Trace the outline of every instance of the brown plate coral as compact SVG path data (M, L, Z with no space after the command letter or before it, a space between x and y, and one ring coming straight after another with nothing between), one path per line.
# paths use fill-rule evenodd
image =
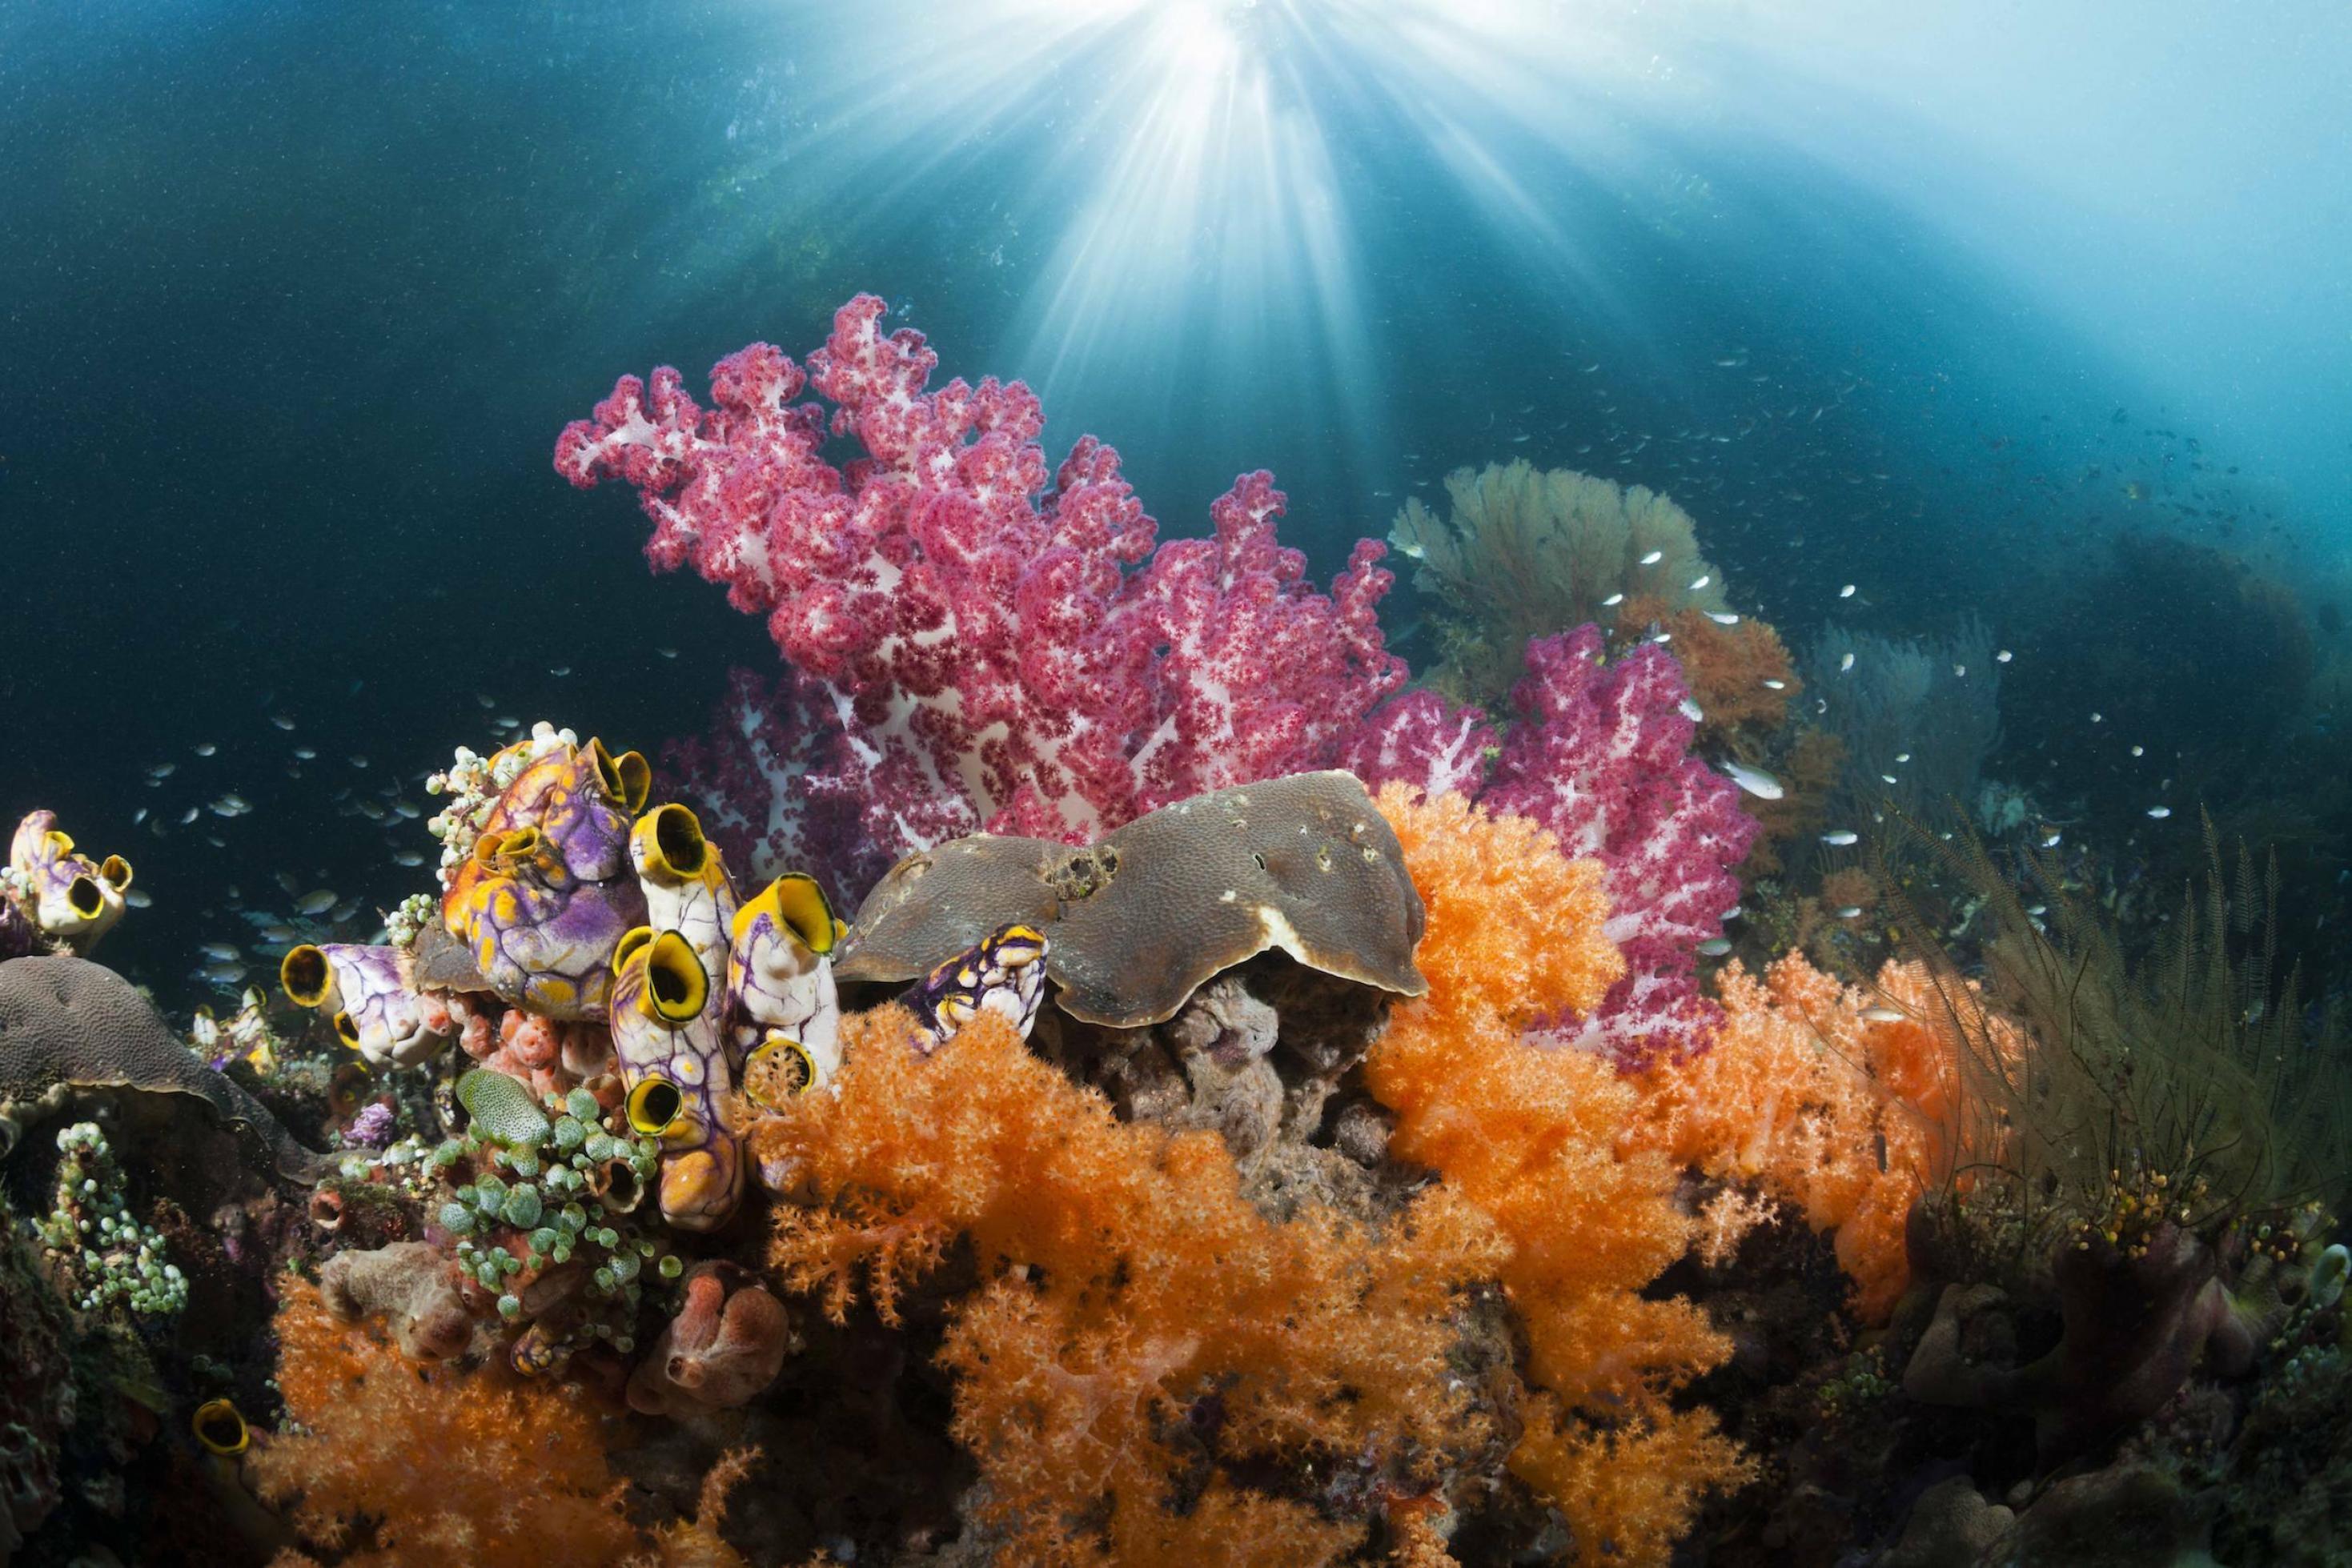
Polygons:
M842 984L909 981L982 940L1008 919L1037 926L1049 939L1047 967L1062 1010L1087 1022L1124 1029L1167 1020L1209 978L1261 953L1277 949L1312 968L1402 996L1421 996L1427 985L1412 960L1425 918L1393 832L1351 773L1325 771L1207 793L1140 817L1086 847L1023 837L975 835L902 859L865 900L834 964Z

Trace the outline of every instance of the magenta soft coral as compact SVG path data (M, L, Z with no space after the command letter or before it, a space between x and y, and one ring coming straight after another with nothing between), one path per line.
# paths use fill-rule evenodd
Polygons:
M1499 737L1475 708L1456 709L1431 692L1418 691L1385 707L1348 744L1340 761L1373 785L1402 780L1432 792L1461 792L1495 813L1529 817L1556 837L1568 855L1598 859L1606 869L1611 912L1605 932L1626 958L1627 970L1589 1018L1554 1019L1541 1031L1556 1041L1606 1052L1628 1069L1703 1050L1722 1014L1699 990L1694 975L1697 946L1721 935L1723 919L1740 897L1735 872L1759 829L1738 807L1736 788L1688 753L1696 730L1682 674L1664 649L1647 644L1613 664L1604 664L1602 633L1590 625L1528 644L1527 673L1511 694L1518 721Z
M1108 446L1083 437L1048 483L1038 400L1020 382L928 386L938 359L915 331L881 332L882 300L861 295L837 312L830 339L802 367L764 343L729 356L712 371L712 408L699 408L667 366L647 383L625 376L590 418L565 428L555 466L578 486L616 478L634 486L654 527L646 554L657 570L693 565L741 611L763 615L779 650L827 691L838 727L828 761L783 789L857 803L875 843L893 852L983 827L1080 839L1163 803L1207 789L1325 765L1345 734L1404 679L1403 664L1384 650L1374 612L1390 582L1378 544L1361 542L1328 598L1306 581L1304 559L1274 538L1283 498L1265 473L1245 476L1213 507L1214 538L1160 545ZM819 454L829 423L823 403L794 401L808 388L831 402L830 433L857 439L868 455L835 470Z

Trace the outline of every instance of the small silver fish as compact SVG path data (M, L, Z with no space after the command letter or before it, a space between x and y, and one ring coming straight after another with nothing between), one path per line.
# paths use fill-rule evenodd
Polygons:
M1622 604L1626 597L1622 591L1612 595L1602 601L1603 607L1612 607Z
M1859 917L1864 913L1861 905L1848 905L1836 910L1837 917L1843 920L1852 920Z
M277 945L289 945L302 941L301 933L294 927L284 924L270 924L260 926L258 934L267 940Z
M568 665L551 667L550 674L559 678L567 677L572 672L572 667Z
M1906 752L1896 754L1895 760L1897 765L1907 764L1910 759L1912 753Z
M293 749L292 755L298 759L306 761L315 759L317 756L315 749L308 747L298 747Z
M1678 706L1678 711L1685 717L1695 723L1704 722L1704 712L1695 699L1685 697Z
M146 889L135 887L124 894L124 900L129 908L144 909L152 907L153 903L152 895Z
M201 808L193 806L186 810L180 819L181 825L184 826L194 822L200 814Z
M2041 917L2048 912L2046 904L2038 904L2028 907L2025 912L2032 917Z
M2144 755L2144 747L2139 745L2135 745L2130 747L2130 755L2137 758Z
M1744 906L1736 904L1729 909L1726 911L1720 918L1726 923L1741 917L1744 914Z
M1996 662L2004 664L2012 661L2013 655L2011 650L2003 649L1995 653Z
M1858 833L1849 830L1839 830L1822 835L1822 842L1835 847L1844 847L1851 846L1858 842Z
M370 765L369 760L364 755L357 754L352 754L348 758L351 765L356 768L367 768Z
M1764 678L1761 684L1768 689L1775 691L1781 691L1786 689L1786 681L1773 678Z
M328 917L331 923L340 925L349 921L355 917L361 906L360 901L353 899L336 905Z
M1645 567L1652 566L1659 563L1663 559L1663 549L1657 549L1650 552L1640 559L1639 564Z
M1848 582L1841 588L1838 597L1843 600L1853 597L1856 591L1856 585Z
M2047 849L2057 846L2062 841L2063 833L2053 831L2041 841L2041 847Z
M1892 786L1899 783L1898 778L1892 774L1881 773L1882 780L1888 785Z
M1896 1009L1882 1005L1876 1005L1862 1009L1858 1016L1864 1021L1876 1023L1902 1021L1907 1015Z
M655 651L661 658L675 660L678 655L677 649L667 647L657 647Z
M2089 716L2089 722L2095 724L2103 723L2103 713L2095 710Z
M1843 655L1840 665L1841 673L1850 672L1855 663L1855 653L1849 652Z
M1722 770L1739 789L1761 800L1777 800L1784 796L1784 789L1780 780L1769 772L1733 759L1722 764Z
M291 716L281 714L272 714L271 722L281 730L291 731L296 728L296 722Z
M134 812L132 819L134 826L143 823L150 814L149 809L142 807Z
M1953 667L1955 678L1965 678L1967 674L1967 666L1963 664L1956 664Z
M294 907L299 914L309 915L317 915L331 909L337 902L338 894L331 890L319 889L305 894L296 901Z
M1718 624L1728 626L1738 622L1741 616L1733 612L1707 612L1707 618Z
M1697 945L1696 951L1702 956L1720 956L1730 952L1733 944L1727 938L1719 937L1704 941Z
M235 962L240 958L240 950L233 945L215 942L199 944L199 952L210 958L222 963Z
M168 778L176 770L176 763L167 761L154 765L148 769L149 778L158 779Z
M215 743L207 742L196 744L193 748L194 754L201 758L208 758L215 755L217 748Z
M2158 820L2168 819L2172 813L2169 807L2158 806L2148 809L2147 814L2149 818Z
M1711 573L1700 575L1689 584L1688 591L1698 591L1706 588L1711 581Z
M395 863L404 867L416 867L425 864L425 856L413 850L404 850L394 853L392 858Z

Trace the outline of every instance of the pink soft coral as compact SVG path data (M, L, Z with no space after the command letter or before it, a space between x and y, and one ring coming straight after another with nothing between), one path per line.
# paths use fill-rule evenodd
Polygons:
M1611 909L1605 933L1625 956L1626 971L1595 1009L1549 1019L1538 1030L1547 1040L1603 1052L1626 1069L1703 1051L1721 1011L1699 993L1694 972L1698 944L1717 937L1740 894L1735 873L1759 830L1739 809L1735 787L1689 753L1696 727L1679 670L1663 648L1647 644L1614 664L1603 664L1601 630L1589 625L1560 636L1535 639L1527 646L1527 674L1512 693L1518 720L1498 742L1476 709L1454 710L1433 693L1418 692L1386 707L1349 743L1341 762L1371 783L1406 782L1428 791L1459 792L1498 814L1525 815L1553 834L1568 855L1593 857L1604 866Z
M1374 612L1390 581L1378 544L1361 541L1327 599L1305 580L1303 556L1275 542L1283 497L1265 473L1244 476L1213 508L1214 538L1160 546L1110 446L1082 437L1048 484L1038 400L1020 382L927 388L938 359L917 332L880 332L883 301L861 295L837 312L831 338L801 366L765 343L731 354L712 371L712 408L698 406L673 369L623 378L590 419L568 425L556 447L556 468L581 487L614 477L634 486L655 526L646 554L657 570L692 564L742 612L763 615L779 650L826 690L843 731L830 758L799 783L775 776L774 787L857 801L865 831L892 853L984 827L1082 840L1153 807L1209 789L1325 765L1342 737L1403 679L1403 664L1384 651ZM819 455L829 423L823 403L795 401L806 387L831 401L830 433L859 441L867 455L836 470Z

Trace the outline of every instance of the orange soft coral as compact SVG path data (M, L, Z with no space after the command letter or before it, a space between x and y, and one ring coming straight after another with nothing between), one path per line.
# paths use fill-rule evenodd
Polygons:
M299 1425L257 1448L248 1462L263 1500L285 1506L310 1543L334 1551L344 1568L450 1563L524 1568L549 1561L724 1565L741 1562L715 1534L718 1499L707 1489L703 1522L653 1535L630 1522L620 1503L624 1483L607 1467L600 1422L573 1389L516 1378L499 1364L470 1373L407 1362L373 1325L343 1322L326 1307L315 1287L289 1280L275 1322L281 1347L278 1379L289 1421Z
M1108 1559L1123 1564L1328 1562L1365 1537L1328 1489L1420 1496L1491 1437L1487 1422L1447 1368L1456 1287L1494 1274L1501 1251L1490 1227L1449 1192L1425 1194L1376 1236L1315 1211L1287 1225L1269 1222L1241 1197L1234 1164L1219 1137L1119 1123L1104 1099L1032 1054L1003 1019L985 1013L930 1056L915 1050L909 1016L895 1007L845 1020L846 1059L836 1093L811 1094L753 1124L750 1143L765 1177L806 1201L780 1205L771 1259L785 1285L819 1293L839 1317L861 1276L887 1319L953 1239L967 1237L983 1272L982 1288L953 1309L941 1360L958 1374L954 1433L981 1462L981 1512L1022 1563Z
M1667 1396L1727 1354L1727 1344L1685 1301L1648 1301L1640 1292L1689 1245L1694 1228L1670 1199L1675 1171L1657 1149L1619 1150L1620 1134L1637 1110L1635 1092L1602 1058L1527 1044L1520 1031L1536 1016L1591 1008L1622 967L1601 930L1607 906L1599 866L1563 859L1550 837L1524 819L1492 819L1451 794L1429 801L1397 785L1379 796L1428 909L1427 933L1416 956L1431 985L1427 997L1399 1008L1365 1063L1367 1086L1397 1114L1392 1153L1440 1172L1445 1186L1495 1219L1511 1245L1499 1274L1526 1327L1534 1396L1512 1468L1564 1511L1586 1556L1663 1563L1706 1490L1744 1479L1748 1466L1706 1413L1674 1411Z
M1776 962L1760 980L1734 962L1718 978L1727 1018L1714 1049L1703 1058L1659 1067L1642 1079L1643 1117L1631 1139L1715 1177L1751 1184L1798 1207L1816 1230L1834 1231L1837 1257L1855 1285L1855 1311L1865 1322L1883 1322L1909 1281L1903 1227L1916 1197L1954 1178L1960 1036L1924 966L1888 964L1872 990L1846 988L1793 953ZM1990 1038L2011 1038L1996 1020Z

